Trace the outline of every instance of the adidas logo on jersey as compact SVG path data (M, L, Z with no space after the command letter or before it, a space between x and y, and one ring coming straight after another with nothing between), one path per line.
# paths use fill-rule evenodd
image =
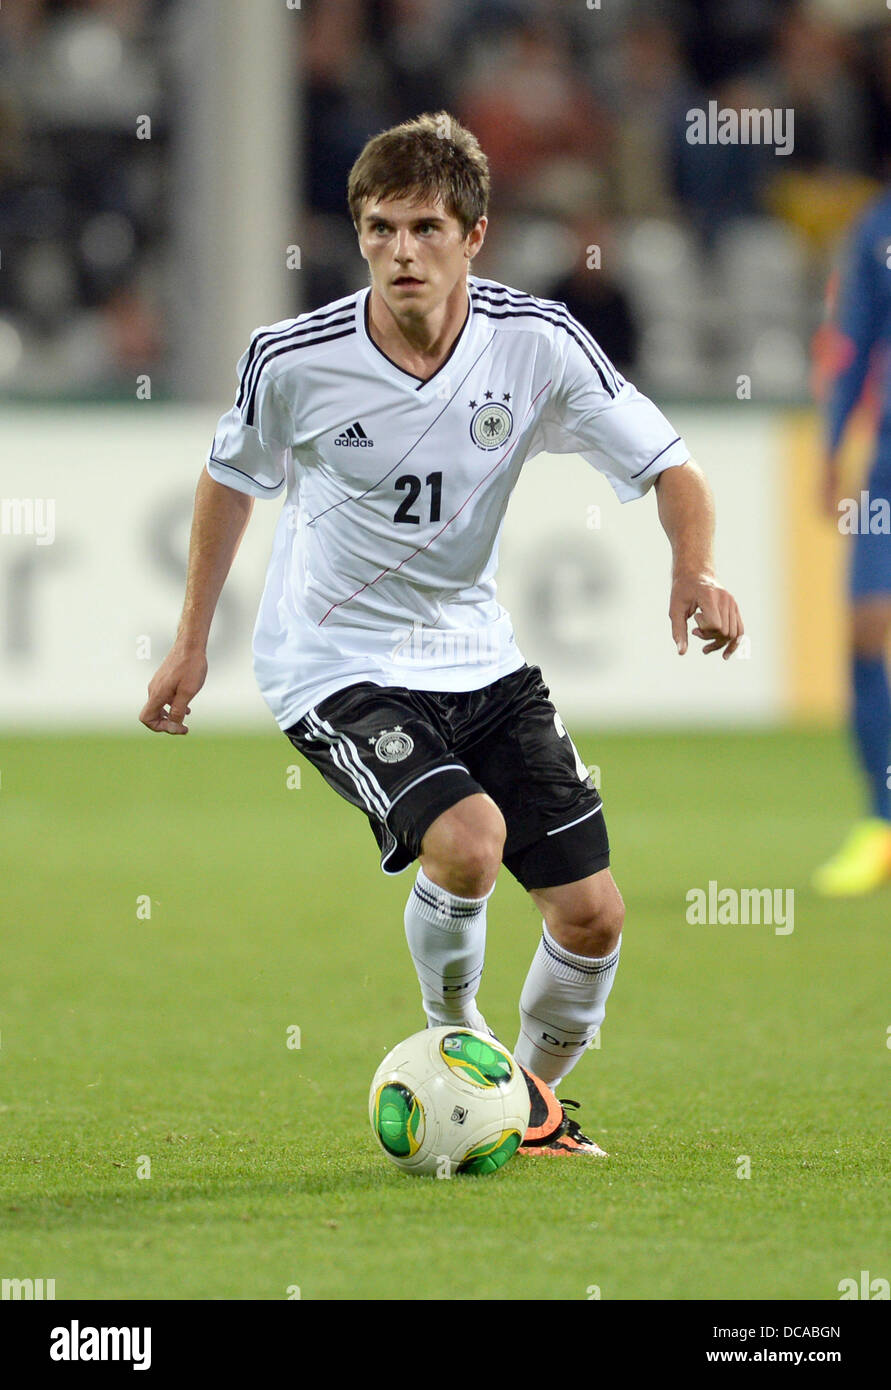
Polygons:
M334 439L335 446L368 447L373 447L373 441L367 437L359 422L355 422Z

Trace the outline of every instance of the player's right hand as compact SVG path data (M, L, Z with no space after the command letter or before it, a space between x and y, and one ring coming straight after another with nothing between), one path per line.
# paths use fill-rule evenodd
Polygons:
M174 645L148 686L148 699L139 716L140 721L153 732L173 734L188 734L188 728L182 720L191 712L189 702L204 684L208 670L205 650L190 649L185 651Z

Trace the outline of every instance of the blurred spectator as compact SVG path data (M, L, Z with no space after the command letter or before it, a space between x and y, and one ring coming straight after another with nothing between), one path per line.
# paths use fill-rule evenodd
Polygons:
M451 105L460 75L463 43L461 36L463 7L460 3L444 4L439 0L384 0L372 10L371 33L386 67L388 86L393 95L392 121L396 123L409 119L427 110L448 109Z
M797 0L722 0L718 5L712 0L685 0L671 18L676 32L681 34L695 78L705 88L720 86L741 74L748 74L768 61L775 41L776 27Z
M678 212L677 191L673 185L671 153L680 133L685 134L687 111L696 104L695 91L685 63L679 35L665 20L654 16L632 24L616 46L610 93L611 106L619 113L616 146L614 190L617 210L624 216L663 216Z
M524 24L506 35L499 49L487 53L484 66L469 77L459 98L457 116L476 135L488 157L499 206L522 204L523 184L534 177L548 161L564 156L577 156L596 166L607 162L613 128L605 110L599 107L569 60L568 51L557 32L544 32L532 24Z
M846 171L868 170L865 97L853 74L854 51L845 34L822 20L804 3L791 8L779 28L770 68L771 105L795 110L795 148L787 163L789 168L829 166Z
M158 361L158 306L149 302L145 266L167 229L160 189L164 175L166 143L161 54L150 50L149 31L157 36L166 5L158 0L93 0L89 3L42 0L0 10L0 233L6 273L0 281L0 305L8 316L3 330L16 333L22 351L0 359L0 385L45 391L49 365L59 374L58 387L112 384L134 368L133 341L138 337L145 350L138 363L145 369ZM137 120L142 114L151 121L138 139Z
M672 354L679 390L727 380L711 326L727 318L730 291L713 257L740 218L778 218L803 234L811 253L813 323L818 318L818 290L841 227L891 168L891 16L872 0L604 0L601 9L552 0L324 0L294 13L294 62L300 64L304 101L301 141L305 308L350 292L365 278L344 196L348 171L369 135L425 110L450 109L474 131L489 156L493 176L492 225L477 271L565 301L624 370L666 358L647 344L686 335L686 349ZM195 14L192 0L20 0L0 6L0 390L118 389L143 364L162 385L170 332L169 247L178 209L167 200L170 145L188 118L188 91L171 92L175 15ZM793 108L795 145L788 158L756 144L689 144L687 116L712 98L722 107ZM655 296L645 257L651 240L668 252L673 234L684 264L670 278L689 315ZM609 220L622 219L622 281L614 279ZM137 140L133 124L139 112L152 113L151 140ZM588 269L586 247L602 240L602 269ZM166 126L171 94L177 98L175 129Z
M829 24L818 5L797 4L787 15L779 28L771 71L775 104L795 110L795 147L793 153L773 168L765 206L805 235L814 257L814 268L821 281L825 276L825 266L850 218L873 197L877 188L869 174L876 168L868 140L869 112L865 82L857 74L857 48L847 29Z
M577 247L576 259L569 272L555 280L546 291L546 297L564 302L570 312L595 339L623 375L634 377L638 350L638 330L629 299L614 273L613 232L603 220L580 215L568 225Z
M863 42L862 65L865 81L867 140L871 173L878 179L884 181L891 178L891 22L887 21L880 28L867 30Z
M685 118L672 132L674 177L677 196L705 243L710 245L725 223L750 216L760 211L763 192L777 157L770 145L750 143L692 143L688 138L690 128ZM744 109L759 109L773 105L768 90L752 76L738 76L730 79L712 91L703 93L695 103L697 109L708 112L710 100L716 101L718 111L728 110L739 113Z
M364 39L363 5L357 0L328 0L325 5L316 6L310 11L306 42L295 58L303 64L305 97L304 194L314 210L348 217L345 192L349 170L367 139L390 123L390 113L386 103L368 99L366 92L382 90L382 66Z

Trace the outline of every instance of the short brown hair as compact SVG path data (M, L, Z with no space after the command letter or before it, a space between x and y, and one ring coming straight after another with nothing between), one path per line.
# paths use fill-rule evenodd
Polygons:
M475 136L444 111L422 115L382 132L368 141L352 167L348 182L348 199L351 216L358 231L364 201L368 198L392 198L412 195L418 203L440 199L446 211L457 218L466 236L487 212L490 184L488 161Z

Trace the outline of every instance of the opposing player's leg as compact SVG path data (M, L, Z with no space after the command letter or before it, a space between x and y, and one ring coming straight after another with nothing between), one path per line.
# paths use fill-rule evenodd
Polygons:
M824 896L852 896L871 892L891 879L891 790L888 785L891 760L891 693L889 689L888 654L891 635L891 545L887 536L866 532L854 537L850 582L851 601L849 623L851 728L857 756L868 790L869 815L853 826L838 852L815 872L812 884Z

